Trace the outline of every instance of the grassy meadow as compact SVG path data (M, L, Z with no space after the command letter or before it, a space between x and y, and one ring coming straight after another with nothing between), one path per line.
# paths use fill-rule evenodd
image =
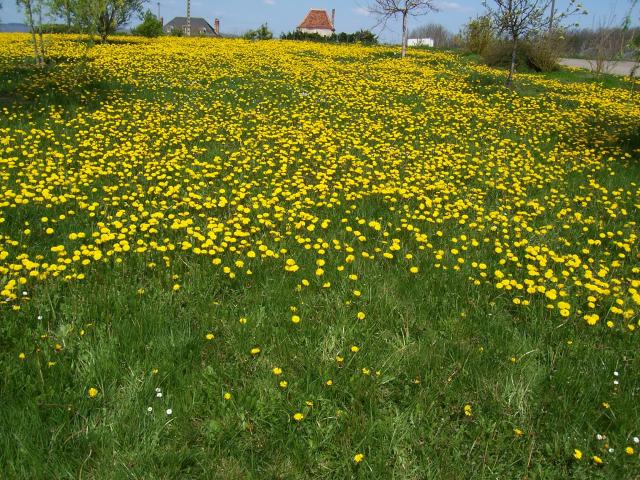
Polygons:
M518 75L516 90L504 89L505 72L482 67L450 53L414 49L403 62L394 48L199 39L120 40L91 47L73 35L47 38L50 65L41 71L28 64L31 47L26 35L0 33L0 477L10 479L232 479L271 478L294 479L640 479L640 162L640 106L627 81L597 82L578 74Z

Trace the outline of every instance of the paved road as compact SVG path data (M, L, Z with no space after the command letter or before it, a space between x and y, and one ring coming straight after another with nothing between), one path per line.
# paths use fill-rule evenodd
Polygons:
M627 61L611 61L606 63L604 73L607 73L622 76L626 76L630 75L632 68L638 63ZM571 59L561 59L560 64L565 66L582 68L594 71L595 67L595 63L593 60ZM640 74L640 68L636 74L636 75Z

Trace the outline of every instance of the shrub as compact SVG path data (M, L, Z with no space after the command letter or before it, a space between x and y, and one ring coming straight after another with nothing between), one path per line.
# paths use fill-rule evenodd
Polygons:
M525 68L539 72L546 72L553 71L558 69L558 61L561 56L563 49L563 36L558 32L553 33L548 33L520 42L517 50L516 63L516 68ZM484 63L492 67L507 68L510 66L512 50L512 46L510 42L502 39L495 39L486 47L482 56Z
M150 11L148 9L143 18L143 22L132 30L132 34L146 37L150 38L157 37L163 34L163 27L162 22Z
M553 71L558 69L558 62L564 50L564 38L561 32L549 32L535 38L528 44L527 53L527 62L529 67L540 72L546 72Z
M485 52L495 40L495 36L493 27L489 17L484 16L471 20L464 28L462 34L462 38L465 49L471 53L482 55L484 55Z
M511 62L512 46L510 42L502 39L493 39L484 49L482 55L482 59L488 66L504 68L508 68ZM521 67L528 64L525 51L528 47L525 43L521 43L517 51L516 63L516 67Z

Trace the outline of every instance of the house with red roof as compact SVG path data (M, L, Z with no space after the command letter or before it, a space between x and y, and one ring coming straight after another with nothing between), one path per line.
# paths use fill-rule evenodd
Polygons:
M307 14L302 22L298 25L297 30L306 33L316 33L322 36L327 37L331 36L335 31L335 10L333 8L331 18L327 11L318 9L311 9Z

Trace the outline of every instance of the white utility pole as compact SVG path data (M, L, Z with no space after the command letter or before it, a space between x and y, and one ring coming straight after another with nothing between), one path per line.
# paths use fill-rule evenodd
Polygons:
M187 0L187 15L186 36L191 36L191 17L190 0Z

